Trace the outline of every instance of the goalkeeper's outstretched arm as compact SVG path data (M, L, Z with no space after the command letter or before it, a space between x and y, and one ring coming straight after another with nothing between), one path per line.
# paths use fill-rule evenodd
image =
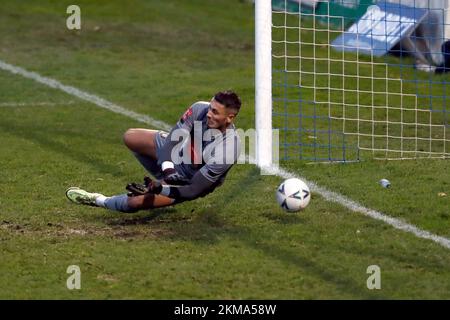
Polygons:
M163 185L159 194L166 196L173 199L177 202L183 202L181 201L191 200L195 199L212 191L216 185L216 182L213 182L208 179L199 171L192 177L188 185L178 186Z
M139 210L157 208L166 206L198 198L212 192L217 185L217 182L213 182L207 179L201 172L197 172L191 179L189 184L181 186L166 185L162 185L158 182L153 184L145 194L129 197L127 203L132 212Z

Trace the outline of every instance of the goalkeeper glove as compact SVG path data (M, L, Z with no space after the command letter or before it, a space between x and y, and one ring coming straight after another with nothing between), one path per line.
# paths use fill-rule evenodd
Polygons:
M135 183L131 183L127 184L126 189L127 190L129 191L128 194L129 197L144 195L148 193L157 194L161 193L162 189L162 187L161 183L157 181L153 181L148 177L144 177L144 184Z

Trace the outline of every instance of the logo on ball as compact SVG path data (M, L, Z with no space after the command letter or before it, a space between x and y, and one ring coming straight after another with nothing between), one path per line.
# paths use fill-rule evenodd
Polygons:
M305 208L309 203L311 196L309 188L306 183L301 180L297 178L291 178L284 181L278 188L276 194L277 200L280 206L285 210L289 212L294 212L299 211Z

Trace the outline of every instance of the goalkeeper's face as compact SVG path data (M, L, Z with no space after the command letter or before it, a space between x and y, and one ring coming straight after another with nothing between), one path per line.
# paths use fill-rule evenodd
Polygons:
M208 128L213 129L217 129L223 131L225 131L229 124L233 122L235 115L234 113L229 111L224 105L218 102L214 99L212 99L210 105L207 115L207 122Z

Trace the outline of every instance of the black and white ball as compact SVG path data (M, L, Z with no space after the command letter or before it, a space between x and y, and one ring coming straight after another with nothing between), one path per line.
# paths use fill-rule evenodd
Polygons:
M289 212L294 212L299 211L303 209L309 204L311 197L310 190L306 183L301 180L297 178L291 178L284 181L278 188L276 194L277 200L279 205L285 210Z

